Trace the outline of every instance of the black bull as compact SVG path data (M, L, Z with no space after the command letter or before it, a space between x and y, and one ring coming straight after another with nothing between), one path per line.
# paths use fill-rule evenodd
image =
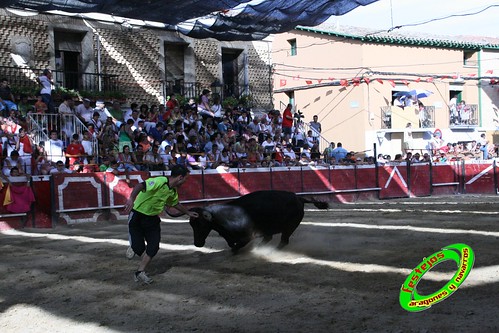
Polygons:
M227 203L195 208L190 209L200 215L196 218L190 218L190 223L194 232L194 246L203 247L207 237L212 230L217 231L227 242L230 247L235 251L245 246L256 236L263 236L263 243L269 242L274 234L281 233L281 240L279 246L281 248L289 243L289 238L301 222L304 216L304 203L312 203L320 209L328 209L327 203L302 198L291 192L271 190L267 191L259 191L248 194Z

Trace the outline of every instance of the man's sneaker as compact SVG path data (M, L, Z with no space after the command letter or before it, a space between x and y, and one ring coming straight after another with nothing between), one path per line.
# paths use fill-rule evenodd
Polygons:
M134 273L134 278L135 282L142 282L146 284L151 284L153 281L153 279L147 276L145 272L143 271L140 272L138 271Z
M126 258L130 260L135 257L135 253L131 247L128 247L126 251Z

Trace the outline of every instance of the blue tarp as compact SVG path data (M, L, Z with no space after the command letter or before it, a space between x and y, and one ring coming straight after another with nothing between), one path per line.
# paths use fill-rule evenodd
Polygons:
M220 40L261 40L270 34L283 32L291 30L297 25L306 26L315 26L323 22L333 15L337 16L342 15L359 6L364 6L379 0L227 0L151 0L147 1L127 0L53 0L49 1L27 0L0 0L0 7L8 7L20 9L30 9L39 11L60 10L71 13L87 13L94 12L113 15L122 17L163 23L167 29L177 30L194 38L214 38Z

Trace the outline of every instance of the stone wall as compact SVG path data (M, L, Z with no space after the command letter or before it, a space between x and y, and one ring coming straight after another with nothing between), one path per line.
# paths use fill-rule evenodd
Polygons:
M126 95L128 103L134 102L151 104L163 102L165 90L164 81L165 77L164 42L169 40L186 44L184 73L184 82L195 82L201 88L209 88L214 81L222 78L221 49L225 47L243 49L247 57L247 76L252 87L253 100L257 102L256 108L271 108L271 94L269 82L268 42L240 42L224 43L211 39L197 40L163 29L144 27L125 28L117 23L86 20L76 17L40 14L27 17L19 16L0 8L0 76L7 76L12 86L36 85L34 78L44 68L56 69L55 56L54 31L80 34L82 37L81 66L83 72L98 73L99 62L101 74L118 75L119 90ZM20 75L20 69L6 68L20 66L19 59L28 67L27 74Z

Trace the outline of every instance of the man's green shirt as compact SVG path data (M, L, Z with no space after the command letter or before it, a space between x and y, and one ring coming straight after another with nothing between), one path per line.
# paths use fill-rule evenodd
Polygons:
M163 211L165 205L172 206L177 205L179 201L177 190L168 186L168 177L153 177L155 178L150 178L145 181L146 188L145 192L141 190L135 199L133 209L143 214L151 216L158 215Z

